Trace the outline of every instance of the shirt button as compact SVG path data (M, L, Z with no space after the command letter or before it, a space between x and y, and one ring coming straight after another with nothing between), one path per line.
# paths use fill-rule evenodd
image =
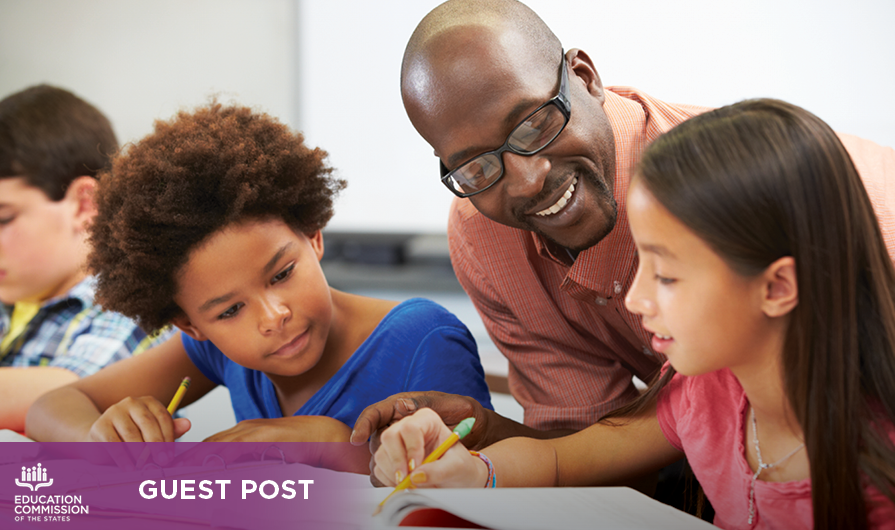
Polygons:
M608 304L608 300L604 298L600 297L595 297L595 298L594 302L598 305L602 306L606 306Z
M654 355L650 348L644 345L643 352L645 355L653 357Z
M621 282L617 281L613 281L614 289L614 293L619 295L622 291L622 286Z

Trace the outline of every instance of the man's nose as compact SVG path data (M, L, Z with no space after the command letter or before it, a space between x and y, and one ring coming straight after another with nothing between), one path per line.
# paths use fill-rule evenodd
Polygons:
M547 176L553 166L548 158L536 155L530 156L519 155L511 152L504 152L502 156L505 174L503 178L507 181L504 189L506 194L513 197L530 198L537 196L543 189Z

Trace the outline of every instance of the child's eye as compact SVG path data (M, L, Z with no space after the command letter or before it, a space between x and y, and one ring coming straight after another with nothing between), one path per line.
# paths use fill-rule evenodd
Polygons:
M218 316L218 320L222 320L232 318L238 314L243 304L239 303L233 306L232 306Z
M669 285L675 283L677 280L673 278L664 277L657 274L656 273L655 278L655 279L659 281L661 284L665 285Z
M11 217L0 218L0 225L5 225L10 223L15 220L15 216L11 216Z
M292 264L275 276L273 278L271 282L273 284L278 283L288 278L291 274L294 268L295 264Z

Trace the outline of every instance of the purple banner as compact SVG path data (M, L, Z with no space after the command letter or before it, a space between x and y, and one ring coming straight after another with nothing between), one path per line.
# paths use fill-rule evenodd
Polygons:
M26 528L87 529L123 528L172 530L197 528L268 529L331 529L366 528L372 525L369 477L314 467L323 463L331 466L351 450L350 444L322 443L3 443L0 449L0 527L6 529Z

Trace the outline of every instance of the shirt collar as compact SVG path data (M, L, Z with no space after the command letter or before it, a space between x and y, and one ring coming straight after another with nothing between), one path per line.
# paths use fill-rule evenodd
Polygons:
M646 112L638 102L619 96L607 89L603 107L612 127L615 138L616 164L613 193L618 206L616 225L610 233L594 246L579 253L577 259L573 261L566 250L538 235L533 234L536 248L540 256L570 267L567 278L605 298L619 294L619 286L626 287L637 265L635 247L630 231L626 211L626 202L628 187L633 169L631 162L638 159L647 143L643 125L646 121Z
M88 276L77 284L66 293L57 297L48 300L42 305L42 309L49 308L64 303L70 304L77 303L81 305L82 309L94 306L94 298L96 287L96 278L93 276Z

